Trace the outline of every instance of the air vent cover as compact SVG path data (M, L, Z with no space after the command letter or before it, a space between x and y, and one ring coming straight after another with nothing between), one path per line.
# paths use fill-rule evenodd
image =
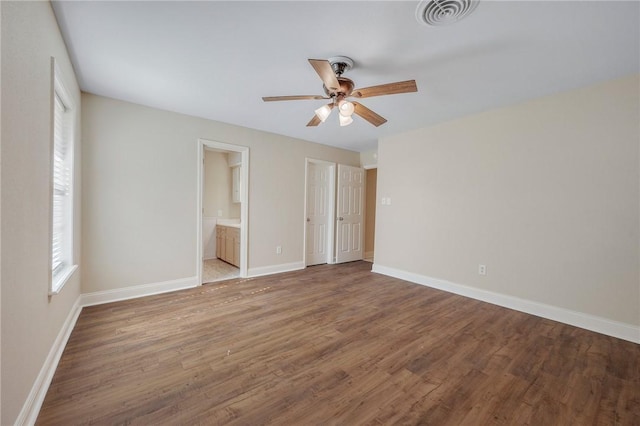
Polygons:
M457 22L471 13L477 6L480 0L422 0L419 4L416 10L416 18L419 23L431 26L442 26L451 24Z

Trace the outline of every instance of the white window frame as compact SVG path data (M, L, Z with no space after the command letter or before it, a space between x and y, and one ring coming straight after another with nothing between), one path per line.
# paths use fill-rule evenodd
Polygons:
M74 239L74 190L75 106L63 83L62 78L54 57L51 61L51 179L50 206L50 266L49 295L58 294L77 268L74 259L73 243ZM63 190L61 213L54 204L54 198ZM62 151L62 156L58 156L60 143L65 145ZM60 250L54 250L54 237L59 246ZM62 218L56 221L57 211Z

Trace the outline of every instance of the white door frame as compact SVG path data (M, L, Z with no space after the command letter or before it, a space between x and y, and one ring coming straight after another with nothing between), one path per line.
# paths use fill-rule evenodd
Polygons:
M307 237L307 228L306 221L307 215L308 169L309 163L312 163L327 166L329 167L329 190L327 195L329 223L328 222L326 239L327 243L327 263L331 264L335 263L335 208L336 194L335 190L336 182L336 163L310 158L305 158L305 182L304 205L304 217L302 218L304 238L303 243L303 263L306 267L307 261L306 257Z
M203 168L204 152L205 148L210 148L241 153L242 164L240 180L241 184L241 192L240 245L240 277L244 278L247 277L248 265L248 228L249 174L249 147L231 144L199 138L197 141L197 234L196 238L197 269L198 284L202 285L202 258L203 254L202 241L203 195Z

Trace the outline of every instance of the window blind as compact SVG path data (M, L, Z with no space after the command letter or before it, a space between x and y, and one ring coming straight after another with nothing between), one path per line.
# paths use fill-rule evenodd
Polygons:
M53 166L52 176L53 180L52 227L52 271L54 284L56 282L56 278L66 267L70 265L68 232L70 212L71 176L70 163L67 158L69 154L68 139L66 133L65 116L67 109L57 93L54 96L54 133Z

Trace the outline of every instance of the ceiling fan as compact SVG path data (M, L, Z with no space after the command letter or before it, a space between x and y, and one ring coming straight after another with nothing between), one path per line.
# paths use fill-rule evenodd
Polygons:
M326 60L316 59L308 59L310 63L323 82L325 96L315 95L307 95L262 97L263 101L307 100L324 99L330 100L331 102L315 110L315 115L306 126L317 126L328 118L333 108L337 107L339 111L339 120L341 127L353 123L352 115L355 114L363 118L376 127L384 124L387 120L373 111L358 102L346 100L349 98L364 98L376 96L414 92L418 92L415 80L410 80L356 89L354 81L341 75L353 67L353 60L343 55Z

